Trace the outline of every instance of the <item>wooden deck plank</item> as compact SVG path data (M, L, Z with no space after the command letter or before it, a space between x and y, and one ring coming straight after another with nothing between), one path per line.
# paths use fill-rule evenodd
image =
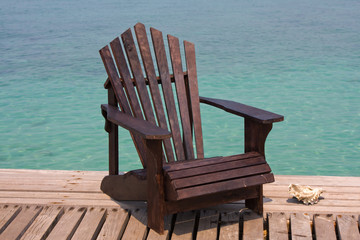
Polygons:
M309 215L304 214L300 213L294 213L296 214L291 214L290 222L291 230L291 234L292 240L312 240L312 235Z
M212 239L216 240L217 238L218 232L219 216L219 212L214 210L201 210L200 212L200 216L197 231L196 239L201 240L212 240Z
M105 240L120 239L124 232L128 221L129 219L129 213L123 209L119 208L108 208L107 211L107 215L106 220L98 236L97 240Z
M240 215L238 211L234 212L222 212L221 215L221 220L219 238L221 240L226 240L239 239L239 221Z
M52 192L30 191L1 191L1 198L23 198L50 199L80 199L97 200L101 201L102 200L108 200L112 199L108 196L104 194L99 192L97 193L87 193L84 197L84 193L74 192Z
M86 213L79 226L75 233L71 239L74 240L82 240L95 239L98 235L100 231L105 220L106 213L106 209L104 208L96 208L90 207L86 212Z
M124 233L122 239L127 240L132 240L143 239L147 231L147 213L145 209L139 209L141 210L131 212L131 215Z
M59 207L53 206L45 206L37 217L24 234L21 239L22 240L38 240L45 239L48 235L64 212L63 207L57 206Z
M86 211L86 208L82 207L83 208L75 207L77 208L71 207L70 207L66 209L63 215L50 233L47 239L59 240L62 239L69 239L72 237L80 223Z
M27 206L22 208L21 212L20 212L15 218L7 228L2 232L0 236L0 240L2 240L17 239L21 237L27 229L32 223L42 209L42 207L34 206Z
M314 176L294 175L276 175L276 181L272 184L277 185L283 185L281 184L289 185L289 183L296 183L304 185L317 186L355 186L359 187L360 186L359 177L353 177L349 176L345 177L335 176Z
M288 238L288 231L286 215L283 213L270 213L267 215L268 225L268 232L269 238L270 240L274 239L281 240L287 240Z
M308 208L315 208L319 206L335 206L354 207L360 207L360 201L358 200L350 200L344 199L346 200L332 199L327 199L320 197L320 199L318 203L313 205L303 205L305 204L299 202L296 198L291 198L290 196L287 198L277 198L273 197L270 202L266 203L269 205L279 205L277 204L286 205L298 205L305 206Z
M257 214L253 212L246 211L242 213L243 221L243 240L262 240L264 239L263 230L263 216Z
M335 206L308 206L299 204L295 205L280 205L282 204L274 205L265 205L264 203L264 211L267 212L297 212L308 213L329 214L338 214L345 213L349 214L358 213L360 212L360 208L358 207Z
M44 229L53 229L49 235L54 234L61 221L66 217L66 209L72 206L84 207L82 214L93 207L98 210L104 207L108 209L104 223L97 239L115 239L124 234L129 218L128 213L124 210L129 208L133 211L138 208L142 208L143 204L127 204L115 202L101 192L100 187L101 180L108 172L55 171L45 170L24 170L0 169L0 236L2 236L1 231L8 231L12 228L20 228L24 239L40 239ZM321 239L319 227L323 224L319 218L320 214L333 214L326 224L331 230L326 230L327 234L331 233L333 237L335 229L344 236L350 232L359 233L358 218L360 214L360 188L356 185L360 182L360 178L348 177L300 176L280 176L275 176L276 182L264 185L264 215L284 213L286 220L290 219L292 213L306 213L309 219L313 219L314 227L313 238L318 234L317 239ZM221 218L219 234L219 239L232 239L234 234L236 239L244 228L240 228L238 223L239 215L238 210L244 208L244 201L214 206L210 210L221 212ZM325 190L319 203L307 206L298 202L288 194L288 183L298 183L303 185L312 182L311 186L320 187ZM196 221L195 212L179 213L174 228L173 239L191 239ZM30 232L36 232L36 224L40 225L45 214L46 206L58 208L60 206L65 208L64 215L59 216L55 226L48 226L54 218L49 212L48 221L44 220L45 225L35 238L29 238ZM43 207L43 210L22 229L16 221L25 208L37 207ZM80 225L86 219L79 216L70 231L74 235L81 229ZM166 239L167 235L157 235L150 230L147 236L148 239ZM343 218L353 214L357 215L350 221L356 221L351 224L353 230L349 230L349 226ZM263 234L267 233L270 240L272 232L271 218L268 218L268 227ZM140 225L145 235L147 231L146 221L142 221ZM202 226L200 219L198 230L207 228ZM309 229L311 234L310 220L306 220ZM338 182L333 187L329 180ZM68 232L66 223L62 231ZM294 219L290 225L291 229L294 224ZM337 227L331 226L331 221ZM326 239L331 240L331 236Z
M315 215L313 219L314 229L314 233L316 237L317 240L336 240L336 234L335 229L334 222L332 218L332 215Z
M50 199L46 199L28 198L30 199L22 198L0 198L0 204L25 204L29 205L33 204L42 205L58 205L79 206L93 206L114 207L118 206L118 204L110 199L102 201L98 200L78 199L60 199L54 198Z
M335 200L344 200L344 199L344 195L346 195L346 199L345 200L359 200L360 198L360 192L347 191L339 192L344 189L340 187L338 187L332 191L326 188L326 192L321 193L321 198ZM269 189L267 188L264 192L264 196L267 198L290 198L290 196L287 190L288 189Z
M178 240L193 239L193 231L195 226L196 212L192 211L191 212L179 213L177 215L175 224L173 232L171 238L173 240Z
M7 205L4 205L0 207L0 235L5 229L18 214L21 210L22 208L16 205L11 206Z
M339 237L341 240L354 239L360 239L360 236L358 224L356 217L352 215L338 215L336 219L337 227L339 235Z
M322 188L328 193L334 194L349 193L359 194L360 192L360 191L359 187L353 186L333 186L335 187L329 186L317 186L311 185L315 187L320 187ZM283 194L288 192L288 186L290 186L285 184L281 185L273 185L273 183L269 183L271 184L266 184L264 187L264 192L268 191L267 192L267 195L272 196L272 194L277 193L283 193ZM360 177L359 179L358 182L360 179Z
M155 232L154 230L150 229L148 235L146 239L149 240L165 240L170 238L170 233L171 223L173 215L167 215L169 216L165 216L164 223L164 234L161 235Z

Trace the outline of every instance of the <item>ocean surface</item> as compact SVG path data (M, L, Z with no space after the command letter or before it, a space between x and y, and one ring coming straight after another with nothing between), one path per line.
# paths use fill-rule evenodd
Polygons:
M103 84L107 77L98 50L124 31L138 22L195 43L196 49L200 95L237 101L284 115L286 121L274 124L266 144L267 159L275 174L360 176L360 0L271 0L230 0L220 1L210 0L154 1L92 0L63 1L49 0L5 0L0 3L0 168L91 170L107 170L107 138L99 105L106 102L107 97ZM203 124L205 151L207 157L241 153L243 149L243 119L202 104L201 109ZM127 131L120 130L120 170L124 171L142 167Z

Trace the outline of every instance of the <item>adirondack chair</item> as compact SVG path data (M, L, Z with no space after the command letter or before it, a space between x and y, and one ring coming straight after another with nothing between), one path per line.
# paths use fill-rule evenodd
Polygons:
M101 105L102 113L105 119L105 129L109 134L109 175L104 178L101 185L102 191L118 201L135 200L147 201L148 226L161 234L164 230L164 215L245 199L245 206L259 213L263 213L263 201L262 184L273 182L274 177L265 159L264 147L266 138L272 127L272 123L282 121L283 116L231 101L203 97L199 98L194 44L184 40L185 59L187 70L183 71L179 42L178 38L167 35L172 69L172 76L170 72L162 32L152 28L150 30L159 78L157 76L144 24L138 23L134 28L141 59L138 55L131 29L126 30L121 36L122 44L119 38L115 38L109 45L99 51L108 76L105 87L108 91L108 104ZM203 139L200 112L200 103L208 104L245 118L245 148L244 153L232 156L204 158ZM118 125L129 130L143 167L123 174L119 174L118 149ZM176 91L172 91L174 82ZM177 114L176 106L180 114Z

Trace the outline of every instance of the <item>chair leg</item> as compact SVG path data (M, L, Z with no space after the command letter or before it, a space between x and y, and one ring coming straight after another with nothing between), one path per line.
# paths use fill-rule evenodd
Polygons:
M147 221L148 227L156 231L157 233L162 234L164 233L164 218L165 216L161 213L160 213L159 209L154 206L148 202L147 211Z
M250 209L259 214L263 214L263 186L261 185L256 188L258 188L257 191L259 192L259 196L256 198L250 199L246 199L245 202L245 207L249 208Z
M147 187L148 189L147 194L148 220L148 226L152 229L161 234L164 232L164 223L165 207L164 184L164 179L162 167L162 140L151 140L147 139L145 142L146 149L147 163Z

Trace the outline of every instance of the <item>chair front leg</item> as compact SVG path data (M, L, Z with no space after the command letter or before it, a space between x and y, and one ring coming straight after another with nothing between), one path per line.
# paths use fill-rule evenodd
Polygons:
M272 128L272 123L268 124L263 124L249 119L245 119L245 152L255 151L265 156L265 142L268 135ZM253 199L245 199L245 206L250 209L259 214L263 214L263 187L264 186L260 185L257 187L258 197Z
M147 213L148 217L147 219L149 227L157 232L161 234L164 232L165 201L164 186L164 178L162 164L163 163L162 156L162 140L152 140L146 139L145 142L146 149L147 171L147 184L148 188L147 197L147 207L148 205Z
M263 155L265 155L265 142L268 135L272 128L272 123L268 124L263 124L246 118L245 121L245 152L248 152L255 151Z
M250 209L259 214L263 214L263 185L260 185L256 187L259 195L257 198L251 199L246 199L245 202L245 207L249 208Z

